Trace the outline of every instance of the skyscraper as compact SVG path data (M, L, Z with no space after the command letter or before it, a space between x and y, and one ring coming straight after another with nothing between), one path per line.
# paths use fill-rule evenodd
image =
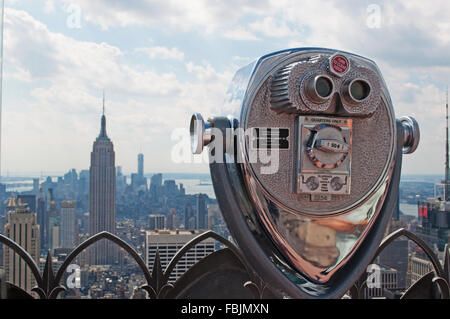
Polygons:
M33 178L33 194L37 197L39 193L39 178Z
M40 226L40 232L41 252L45 254L49 247L48 236L48 231L49 223L47 211L42 186L40 187L39 196L37 202L37 219L38 223Z
M22 203L24 203L28 204L28 208L29 208L31 212L36 212L36 197L35 195L25 194L24 194L17 195L17 200L19 200L20 199Z
M185 214L184 219L184 225L186 230L192 230L197 229L197 220L195 216L194 211L191 204L189 203L187 203L184 210Z
M162 175L160 172L159 174L155 174L151 177L150 184L150 188L151 198L153 199L157 199L159 198L162 185Z
M171 210L170 208L170 212L167 218L167 229L171 230L175 230L177 227L178 223L177 214L176 216L176 211L173 207Z
M48 232L49 248L53 253L54 249L61 247L60 246L60 214L56 206L56 205L55 201L51 201L47 212L48 220Z
M147 180L144 176L144 156L142 153L138 154L138 172L136 173L131 174L131 183L132 185L135 190L141 190L146 191L147 189Z
M4 231L5 235L14 241L25 249L38 264L39 261L40 233L36 218L36 214L30 211L27 205L21 205L19 199L16 206L13 194L8 205L7 218L7 222L4 227ZM4 246L3 255L3 259L6 278L6 281L16 285L29 292L36 284L35 279L30 270L22 258L11 249Z
M444 190L443 198L439 197L426 199L428 200L418 202L418 215L420 224L417 228L416 233L431 247L437 246L440 252L444 251L446 244L450 243L450 166L449 155L450 157L449 146L448 107L448 90L447 88L446 111L446 139L445 174L442 183Z
M141 152L139 155L138 153L138 175L141 180L143 180L144 174L144 156Z
M208 229L208 224L207 219L208 213L206 201L207 199L207 195L203 194L199 194L195 196L197 201L196 206L197 226L197 228L203 230Z
M160 214L152 214L150 215L149 216L149 222L148 224L149 230L156 230L156 229L160 230L165 229L165 216Z
M63 201L61 204L61 213L60 238L60 247L65 248L74 248L77 242L76 221L76 201Z
M89 232L91 236L102 231L106 231L115 234L116 230L116 222L115 218L116 212L116 189L115 154L112 142L106 134L106 118L104 114L104 98L103 100L103 114L101 120L101 128L100 133L93 145L93 150L91 153L90 175L89 216ZM91 263L100 265L103 264L113 264L116 260L116 248L104 239L94 245L91 250Z
M202 233L199 231L185 231L161 230L159 231L146 231L145 248L145 260L146 264L150 270L152 269L157 250L159 252L161 265L164 270L170 261L175 255L177 251L183 247L188 242ZM172 283L175 281L193 265L215 251L215 240L212 238L208 238L191 248L178 262L169 277L169 282Z

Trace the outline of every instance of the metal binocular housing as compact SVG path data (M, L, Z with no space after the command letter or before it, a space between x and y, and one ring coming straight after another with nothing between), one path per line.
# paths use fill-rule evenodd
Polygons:
M271 287L292 298L338 298L345 294L350 287L365 271L381 241L396 206L403 153L412 153L417 148L420 136L417 122L411 117L396 119L389 93L380 71L373 61L355 54L322 48L298 48L268 54L237 71L228 92L229 100L224 106L224 116L209 118L206 122L199 113L192 116L190 126L192 152L199 155L207 145L209 154L211 177L218 202L231 234L251 266Z

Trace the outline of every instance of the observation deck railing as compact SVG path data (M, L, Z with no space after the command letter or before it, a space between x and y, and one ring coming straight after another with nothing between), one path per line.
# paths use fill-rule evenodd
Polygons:
M31 271L38 285L32 289L41 299L57 299L61 292L68 290L61 282L68 267L81 252L100 240L109 240L127 252L136 262L145 277L146 284L140 287L148 293L149 298L154 299L189 298L226 298L237 299L290 298L282 293L273 289L249 267L241 251L230 241L211 231L207 231L194 238L183 246L174 256L165 269L162 268L159 252L157 251L151 272L145 262L134 248L117 236L107 232L102 232L94 235L83 242L68 255L55 274L53 269L52 256L48 253L42 275L36 262L26 250L4 235L0 235L0 243L10 248L22 258ZM375 258L397 238L404 236L419 246L430 260L433 266L433 270L423 276L412 285L400 296L404 299L422 298L441 299L449 299L450 265L449 247L445 246L444 266L427 244L416 235L404 229L399 229L386 237L382 242L376 253ZM179 278L173 283L169 283L169 278L178 263L193 246L211 237L226 247L208 255L192 266ZM6 288L6 296L0 296L7 299L26 298L35 298L30 294L17 286L6 282L1 284ZM356 299L361 299L365 297L364 292L367 286L367 272L350 289L347 296ZM392 298L393 294L386 290L382 292L386 298Z

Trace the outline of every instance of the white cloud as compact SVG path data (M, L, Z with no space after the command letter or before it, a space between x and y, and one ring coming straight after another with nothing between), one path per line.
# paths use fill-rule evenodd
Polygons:
M54 0L47 0L45 1L44 12L47 13L51 13L55 12L55 5Z
M3 168L15 171L31 170L36 172L50 167L52 171L63 171L72 167L88 168L92 143L98 134L101 109L101 92L106 89L107 130L115 144L117 164L122 165L127 172L135 169L135 157L129 155L137 153L140 147L147 156L146 162L148 166L165 170L180 171L184 170L170 161L170 153L173 143L170 139L171 130L178 127L188 128L190 114L196 111L219 110L228 84L231 79L232 71L219 73L210 64L200 65L187 62L186 67L189 71L185 80L181 81L172 72L158 73L149 67L131 66L125 54L117 47L104 43L81 41L50 31L46 26L23 11L7 8L5 23L5 66L8 71L4 87L8 91L12 80L32 84L28 95L5 99L3 118ZM181 59L181 50L168 50L175 57ZM157 49L155 57L165 50ZM8 96L15 95L10 90Z
M237 27L237 28L227 30L223 32L223 36L226 38L234 40L245 41L252 41L259 40L259 38L249 31L241 27Z
M290 28L288 26L284 21L277 21L274 17L268 16L261 20L259 20L249 24L249 28L253 31L262 33L264 36L271 37L279 38L290 37L298 36L298 33Z
M13 135L21 136L31 128L42 133L42 141L55 143L55 134L66 129L76 130L80 139L86 138L88 147L99 126L96 117L100 109L100 95L104 88L112 101L108 103L108 119L120 147L131 153L137 136L147 143L159 143L161 152L165 152L167 141L160 133L173 127L186 125L190 112L201 111L206 115L218 114L228 84L236 67L233 63L242 64L248 62L238 58L231 58L232 65L227 67L213 56L204 63L186 61L191 49L179 35L199 36L206 41L224 38L239 41L230 56L250 56L295 46L320 46L350 51L371 58L379 65L387 83L398 115L416 115L422 127L422 141L417 154L404 161L407 171L431 169L435 171L443 165L443 156L433 156L433 166L427 165L427 154L443 153L444 89L450 78L450 24L448 17L450 2L446 0L435 0L432 5L421 0L380 2L380 28L370 28L367 23L368 16L367 7L371 2L326 0L322 1L274 0L189 1L173 0L162 1L76 0L64 0L65 4L76 3L81 9L83 27L97 32L97 26L106 29L137 26L149 28L149 37L157 38L150 31L165 32L165 36L180 42L168 45L158 40L159 46L138 49L150 57L150 64L135 67L125 50L110 44L78 40L50 31L45 24L37 21L23 11L7 10L5 30L5 81L21 81L32 87L30 100L16 101L14 105L7 105L6 128ZM156 72L151 65L161 58L168 59L167 63L185 63L186 71L180 76L173 71ZM19 142L7 149L15 148L12 162L20 162ZM165 167L164 154L152 158ZM19 112L20 108L27 108L27 116ZM37 147L39 140L33 135L36 140L32 147ZM81 142L74 141L74 145L81 147ZM30 124L30 118L38 120Z
M150 59L171 59L181 61L184 59L184 53L179 50L177 47L169 48L162 46L153 46L155 47L143 48L139 48L134 51L140 52L144 52L148 55Z
M116 0L98 0L94 1L88 0L64 0L65 3L75 3L81 6L83 17L87 20L95 24L99 25L104 29L134 25L149 26L165 26L183 31L197 28L209 33L235 22L241 17L246 14L259 14L264 13L269 5L269 1L257 0L237 0L221 1L199 0L188 1L180 0L167 0L163 1L155 0L126 1Z

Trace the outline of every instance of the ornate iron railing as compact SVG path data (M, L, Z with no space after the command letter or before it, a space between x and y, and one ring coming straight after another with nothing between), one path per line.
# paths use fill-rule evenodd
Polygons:
M403 236L414 242L418 246L419 246L430 260L433 266L434 270L426 274L408 288L400 298L403 299L450 299L450 290L449 286L450 278L450 264L449 246L445 245L444 266L443 268L438 258L433 252L432 250L423 240L413 233L405 229L401 228L386 236L380 245L373 259L374 260L378 257L385 248L395 240ZM352 287L349 292L351 297L354 299L360 299L364 298L364 290L367 286L367 273L365 273Z
M267 298L280 298L285 296L270 287L248 266L242 253L233 243L211 231L207 231L194 238L183 246L175 255L163 271L159 254L157 250L151 273L136 250L120 238L108 232L102 232L94 235L79 245L68 255L55 274L53 270L52 257L49 251L42 275L37 264L27 251L6 236L0 235L0 243L6 245L21 257L30 269L36 280L37 286L31 290L36 292L40 299L56 299L66 288L60 283L68 267L78 255L99 240L109 240L125 250L136 262L144 275L146 282L141 288L147 292L150 298L156 299L165 298L254 298L258 299ZM385 238L376 253L374 259L391 243L399 237L404 236L416 243L431 260L434 270L426 274L416 282L403 294L400 298L450 298L449 280L450 276L450 263L449 246L445 248L444 266L442 266L437 257L424 241L412 233L404 229L399 229ZM173 284L169 282L169 278L178 263L191 248L208 238L212 238L227 247L210 254L192 266L177 280ZM355 283L349 291L349 296L356 299L363 298L367 280L367 273ZM28 292L10 283L6 283L7 289L7 298L34 298Z
M68 267L78 255L99 240L109 240L125 250L136 262L144 275L147 284L139 288L146 290L150 298L158 299L163 298L173 298L188 297L189 287L198 284L201 277L211 272L217 272L217 267L223 266L220 270L224 273L234 273L239 277L247 279L243 283L243 287L248 287L247 291L240 292L235 296L240 298L245 297L249 298L253 297L262 298L267 295L274 298L274 294L268 294L268 290L264 283L247 265L240 251L233 243L211 231L207 231L194 238L183 246L175 255L163 271L159 254L157 250L151 273L136 250L117 236L107 232L101 232L92 236L78 246L68 255L54 275L51 252L48 252L42 275L37 264L27 251L6 236L0 234L0 243L6 245L21 257L30 269L36 280L37 286L32 289L42 299L56 299L60 293L66 290L61 281ZM197 244L209 238L212 238L224 245L226 248L214 252L195 264L173 284L169 283L169 278L177 264L186 253ZM34 298L29 293L11 283L7 283L7 295L16 298ZM224 287L230 289L230 276L227 283ZM206 291L213 290L211 286ZM226 293L222 293L226 298ZM207 283L199 283L205 285Z

